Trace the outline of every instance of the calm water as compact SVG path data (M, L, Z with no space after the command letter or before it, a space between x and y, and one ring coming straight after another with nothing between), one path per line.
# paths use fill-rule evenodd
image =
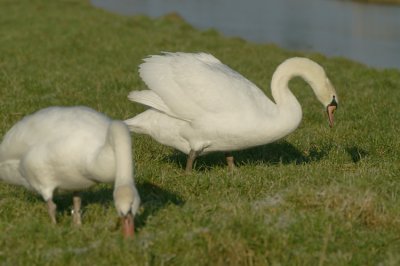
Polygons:
M305 51L315 51L330 56L342 56L379 68L400 68L400 7L386 6L366 5L337 0L196 0L92 0L93 5L115 12L127 15L144 14L153 17L161 16L171 12L177 12L188 22L198 28L203 29L214 28L228 36L238 36L254 42L263 43L274 43L287 49Z

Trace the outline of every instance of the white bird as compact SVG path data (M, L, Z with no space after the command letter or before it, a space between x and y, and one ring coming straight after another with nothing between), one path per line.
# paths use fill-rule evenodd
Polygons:
M116 208L122 219L124 236L133 236L134 229L133 218L140 204L140 198L134 183L133 172L133 164L131 152L131 138L128 128L122 121L112 120L104 115L86 107L49 107L27 116L13 126L6 134L0 146L0 180L17 185L21 185L40 194L47 203L49 215L53 223L56 223L56 206L53 200L53 193L57 190L74 192L88 188L97 183L116 181L113 194ZM80 209L81 199L76 193L73 200L74 204L73 216L75 224L81 224Z
M288 87L289 81L296 76L302 77L312 88L317 98L324 106L328 112L330 126L333 127L333 113L337 107L338 99L336 92L322 67L316 63L306 58L290 58L279 65L272 77L271 86L272 93L275 103L268 98L256 85L209 54L201 53L178 53L155 55L145 58L139 69L140 75L150 90L132 91L127 97L132 101L147 105L149 109L125 121L131 131L149 135L162 144L174 147L188 155L186 171L190 172L194 161L197 156L211 152L220 151L230 152L273 142L289 134L297 128L302 118L302 110L299 103ZM228 165L231 169L234 165L232 156L227 156Z

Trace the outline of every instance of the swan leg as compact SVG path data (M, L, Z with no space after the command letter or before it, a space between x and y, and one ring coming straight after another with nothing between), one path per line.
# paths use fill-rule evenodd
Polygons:
M47 207L50 218L53 224L54 224L58 223L56 221L56 211L57 207L56 205L51 198L48 200L47 201Z
M73 208L72 212L73 218L73 222L75 225L80 226L81 224L81 198L79 194L78 193L74 193L73 198Z
M198 152L194 151L195 150L190 150L190 152L187 159L186 169L185 172L187 173L191 173L191 172L193 168L193 164L198 155Z
M229 172L233 172L235 168L234 159L233 155L230 153L225 153L225 155L228 167Z

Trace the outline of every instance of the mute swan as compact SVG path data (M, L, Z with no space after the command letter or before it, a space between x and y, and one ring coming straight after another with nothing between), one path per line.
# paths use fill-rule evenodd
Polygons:
M87 107L49 107L27 116L13 126L6 134L0 146L0 180L17 185L21 185L40 194L47 203L49 215L53 223L56 223L56 206L53 201L53 194L55 190L78 191L89 187L99 182L116 182L113 194L116 209L122 220L124 236L133 236L134 229L133 218L140 204L139 195L134 184L131 151L131 138L126 125L122 121L111 120L107 117ZM74 202L73 219L75 224L80 224L80 197L74 193L73 204Z
M302 111L301 106L288 87L289 80L296 76L302 77L312 88L317 98L327 110L330 126L333 127L333 113L337 107L338 98L334 88L320 65L306 58L290 58L279 65L272 77L271 86L272 93L275 103L268 98L257 86L209 54L201 53L196 54L179 52L151 56L145 59L139 68L140 75L150 90L132 91L127 97L132 101L147 105L151 108L125 121L131 131L149 135L162 144L174 147L188 155L186 171L190 172L196 156L215 151L230 151L243 149L272 142L286 136L297 128L302 118ZM228 165L231 169L234 165L232 156L227 156Z

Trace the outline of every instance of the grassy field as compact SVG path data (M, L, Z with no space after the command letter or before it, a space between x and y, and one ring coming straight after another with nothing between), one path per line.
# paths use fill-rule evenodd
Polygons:
M45 107L55 105L86 105L117 119L125 119L143 111L144 107L127 101L127 94L134 89L143 89L144 85L138 76L137 67L143 57L163 51L209 52L256 83L270 96L269 83L275 67L286 58L298 55L306 56L320 63L326 70L337 90L341 101L336 116L336 125L332 130L328 126L325 112L307 85L298 78L290 84L303 107L304 117L300 127L293 134L275 143L234 153L239 167L232 175L227 172L222 154L215 153L200 158L196 163L193 175L184 175L185 156L144 136L133 135L137 185L143 202L140 213L136 218L137 232L134 240L126 241L121 237L112 200L112 185L99 185L83 193L83 226L75 229L71 224L71 195L60 195L54 199L59 207L57 226L51 225L43 200L38 196L22 188L0 183L0 265L400 265L400 141L399 134L400 72L396 70L375 70L342 58L329 58L316 54L302 54L286 51L272 45L255 45L236 38L226 38L213 31L197 31L174 15L154 20L143 17L122 17L95 8L85 1L20 1L0 0L0 136L25 115Z

